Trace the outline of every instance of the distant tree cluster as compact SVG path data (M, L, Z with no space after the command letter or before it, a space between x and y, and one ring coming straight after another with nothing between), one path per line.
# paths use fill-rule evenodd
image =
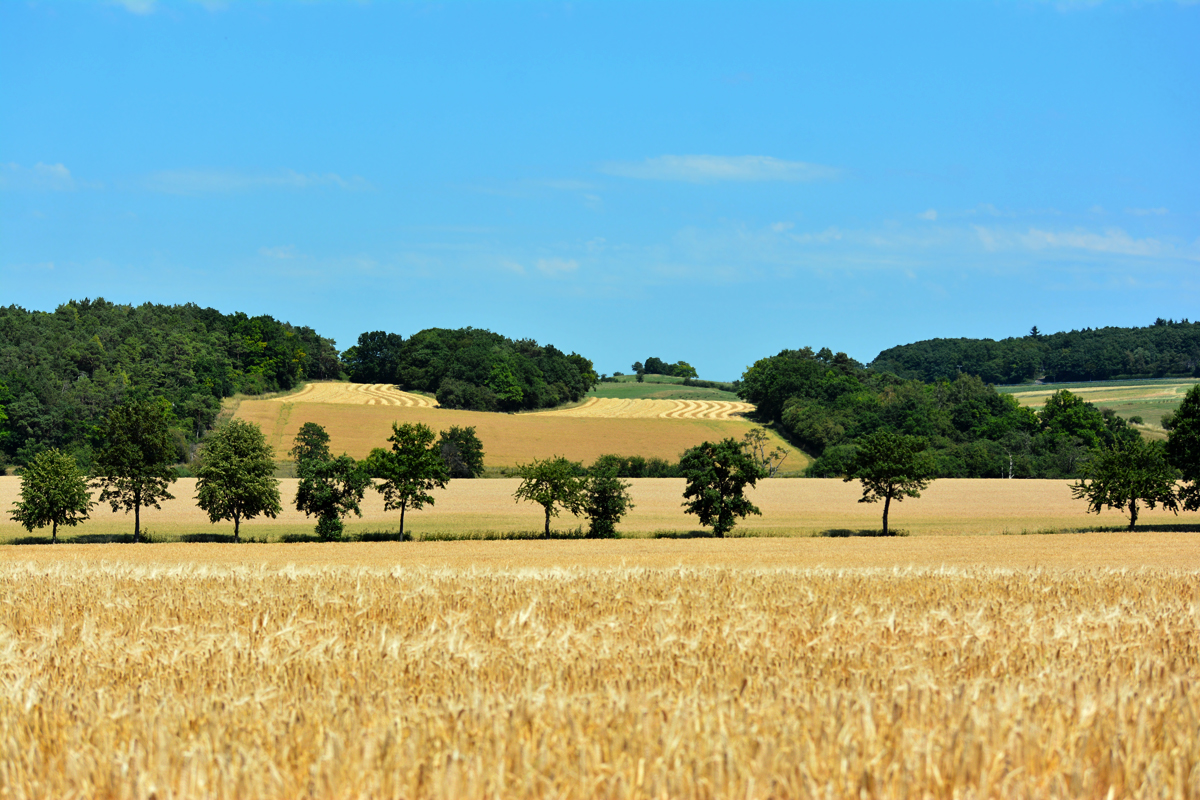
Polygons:
M1002 339L932 339L883 350L870 365L872 369L926 382L955 379L960 374L977 376L987 383L1013 384L1042 379L1053 382L1154 378L1173 376L1200 377L1200 323L1159 319L1151 326L1128 328L1111 327L1047 334L1040 333L1035 325L1027 336Z
M254 394L291 388L304 380L338 378L341 368L335 344L305 327L295 327L266 316L228 315L199 306L125 305L87 299L63 304L51 313L31 311L15 306L0 308L0 460L25 465L43 450L56 449L72 456L83 470L92 468L95 426L114 408L135 401L164 397L170 408L170 437L177 461L186 459L188 448L214 423L222 399L237 393Z
M351 381L370 383L391 383L405 390L434 393L441 407L488 411L513 411L551 407L578 400L600 381L591 361L575 353L565 354L552 345L540 345L532 340L512 340L487 330L468 328L454 330L434 328L421 331L406 340L399 335L378 331L361 334L356 345L342 354Z
M698 377L696 370L689 364L682 360L672 364L668 363L657 357L650 357L644 362L634 362L632 369L636 375L653 374L693 379Z
M934 476L972 478L1013 477L1061 478L1078 477L1090 451L1140 436L1134 428L1110 410L1100 410L1064 389L1051 396L1041 411L1021 407L1013 397L1001 394L978 378L967 374L927 384L864 368L843 354L806 349L785 351L755 363L743 374L738 395L754 404L762 420L775 422L794 442L817 458L806 474L817 477L840 477L851 473L858 441L878 430L923 438Z

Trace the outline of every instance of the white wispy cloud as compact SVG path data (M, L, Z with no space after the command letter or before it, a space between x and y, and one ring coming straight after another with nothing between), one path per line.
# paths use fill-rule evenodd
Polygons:
M1152 238L1134 238L1121 228L1108 228L1101 232L1078 228L1070 230L1047 230L1032 227L1022 232L977 226L972 226L980 242L987 251L998 251L1016 248L1035 251L1072 250L1101 254L1131 256L1147 258L1181 258L1191 260L1200 260L1200 254L1195 247L1180 247L1175 244Z
M158 7L158 0L110 0L110 5L120 6L131 13L139 15L147 15L155 12ZM210 11L222 10L228 7L226 0L191 0L195 3Z
M938 212L934 209L931 208L917 215L919 219L930 221L936 221L938 217Z
M347 179L335 173L300 173L293 170L287 170L271 173L247 173L219 170L167 170L151 174L142 181L143 188L151 191L187 195L277 189L302 189L324 187L334 187L349 190L363 190L371 188L370 183L357 175Z
M790 182L807 182L837 179L841 171L832 167L804 162L783 160L768 156L665 155L636 162L622 161L605 162L598 167L601 172L614 176L646 180L677 181L697 183L785 181Z
M112 5L117 5L134 14L143 15L151 13L155 10L156 4L156 0L112 0Z
M287 246L265 247L259 248L259 254L265 257L274 259L285 260L293 259L296 255L296 251L294 245L285 245Z
M15 190L60 191L71 191L81 188L95 188L92 184L85 185L75 180L69 169L60 163L50 164L38 163L31 167L26 167L12 162L0 164L0 189Z
M552 277L556 277L576 272L579 267L579 263L573 259L547 258L549 259L539 259L536 263L536 268L543 274Z
M1166 215L1170 212L1164 207L1143 209L1139 208L1126 208L1126 213L1136 216L1161 216Z

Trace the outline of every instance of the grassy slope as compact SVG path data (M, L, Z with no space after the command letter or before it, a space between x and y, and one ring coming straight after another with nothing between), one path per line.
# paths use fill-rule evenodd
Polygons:
M716 389L682 386L682 378L654 375L647 375L644 383L637 383L635 376L620 376L617 383L601 383L587 395L591 397L627 399L709 400L738 402L741 400L735 393Z
M1110 408L1123 418L1141 416L1145 423L1139 428L1151 438L1165 438L1165 433L1161 427L1162 416L1178 408L1185 394L1197 382L1193 380L1165 379L1161 380L1096 382L1009 386L997 386L997 391L1013 395L1024 406L1040 408L1048 397L1061 389L1066 389L1100 408Z

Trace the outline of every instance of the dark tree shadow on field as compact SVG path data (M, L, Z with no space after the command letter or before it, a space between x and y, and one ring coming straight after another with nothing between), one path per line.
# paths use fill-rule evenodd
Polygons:
M306 543L313 542L317 543L327 541L316 534L285 534L281 536L280 541L284 543Z
M232 534L209 533L196 533L194 534L186 534L179 536L179 541L189 543L234 543L235 541Z
M688 539L711 538L718 538L712 530L691 530L689 531L657 531L653 534L653 538L658 539Z
M897 529L889 530L886 535L879 529L854 529L836 528L821 531L817 535L818 537L831 538L872 537L877 537L881 538L885 536L888 538L909 536L907 531Z
M397 531L378 531L376 532L365 532L355 537L354 540L365 542L396 542L413 541L412 531L402 534Z

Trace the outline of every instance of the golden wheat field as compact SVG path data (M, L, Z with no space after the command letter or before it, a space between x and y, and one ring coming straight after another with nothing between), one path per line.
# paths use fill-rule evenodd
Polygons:
M626 419L643 418L727 420L745 416L755 408L750 403L728 401L590 397L579 405L570 407L534 412L538 415L549 416L591 418L619 418Z
M524 568L426 567L376 561L367 566L183 563L100 561L0 561L0 796L12 798L911 798L1200 798L1200 572L1171 569L1036 569L990 568L878 569L729 567L717 555L705 565L659 568L641 566ZM125 552L229 551L229 546L150 545ZM746 549L764 541L670 543ZM243 554L286 549L264 544ZM510 543L457 542L475 548Z
M603 454L634 455L677 461L683 451L704 441L732 437L739 439L755 425L724 407L732 404L708 400L704 408L688 410L699 401L639 400L612 400L617 404L632 404L622 416L576 415L580 408L525 414L503 414L446 409L423 405L368 404L372 396L350 389L351 384L309 384L313 398L331 398L306 400L291 394L268 400L241 400L234 415L260 425L279 459L286 459L296 433L305 422L319 423L329 432L335 453L345 452L361 460L375 447L387 447L393 422L421 422L440 432L452 426L474 426L484 447L486 467L508 467L558 455L589 464ZM772 445L790 453L784 465L787 471L800 471L812 460L771 432ZM344 399L351 394L359 395L357 400ZM407 395L427 402L430 398Z
M1068 481L946 479L934 482L919 498L891 504L890 526L917 536L995 535L1120 526L1129 519L1115 509L1088 515L1085 503L1072 498ZM749 516L736 527L733 535L813 536L835 531L879 530L882 505L859 503L860 485L835 479L767 479L747 494L762 511L762 516ZM519 479L452 480L445 489L434 490L435 505L406 513L406 530L417 538L541 531L543 521L542 507L529 503L516 503L513 498ZM687 533L700 529L697 518L682 511L683 479L634 479L630 482L634 507L617 527L624 537ZM233 534L232 523L213 524L194 502L196 479L181 479L171 486L175 499L142 511L142 523L155 539L170 539L193 534ZM280 487L284 510L277 519L256 518L242 523L241 536L274 541L285 535L311 533L316 522L293 509L297 480L284 478ZM363 517L348 516L345 527L350 535L397 529L400 513L384 511L381 494L369 490L362 505ZM76 527L59 529L61 537L132 533L132 515L113 512L107 505L94 507L90 520ZM1161 509L1141 511L1139 524L1188 523L1200 525L1200 514L1186 512L1177 516ZM10 509L21 493L19 477L0 477L0 511ZM0 515L0 543L27 536L28 532L5 514ZM554 529L569 532L587 521L567 515L552 520ZM38 532L48 538L48 528Z
M362 405L375 405L431 408L436 406L436 400L427 396L401 391L389 384L361 384L341 382L311 382L296 392L275 398L276 402L307 403L332 403Z

